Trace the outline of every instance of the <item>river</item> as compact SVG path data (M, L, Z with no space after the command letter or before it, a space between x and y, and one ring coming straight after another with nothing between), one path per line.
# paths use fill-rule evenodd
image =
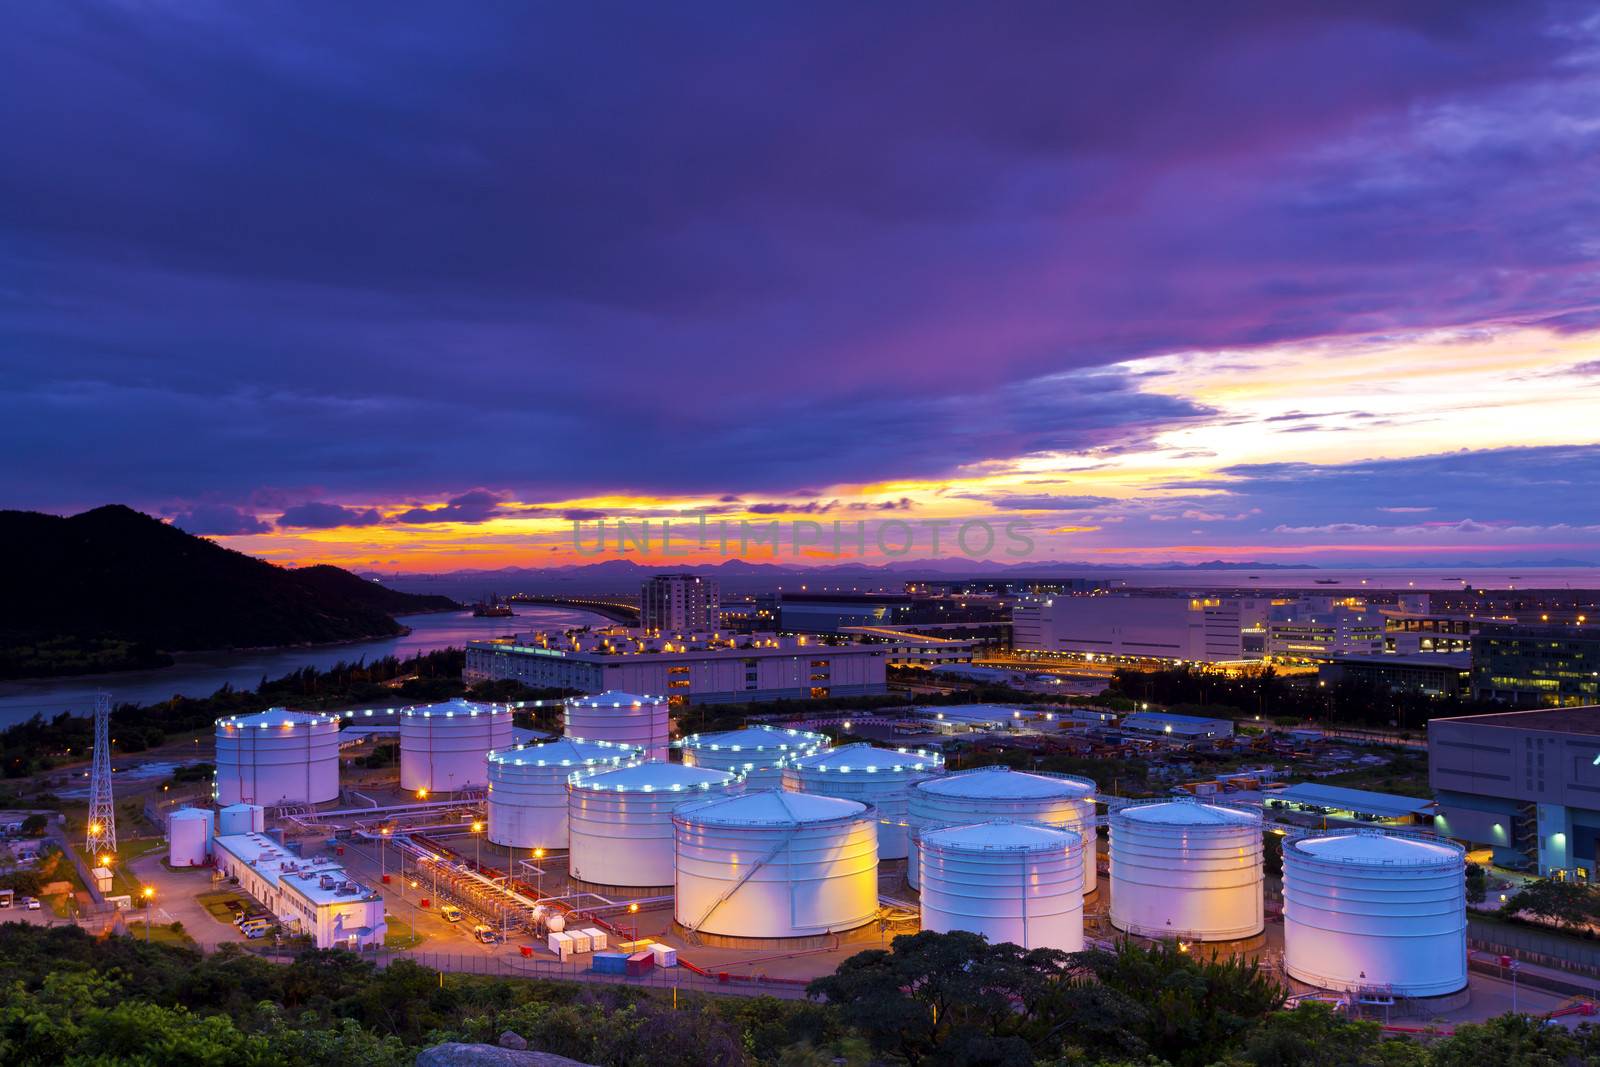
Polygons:
M109 691L114 702L144 704L158 702L176 696L207 697L228 683L239 690L255 690L263 676L277 677L308 666L322 669L363 658L369 661L391 655L406 657L422 652L463 646L467 641L543 629L561 629L585 625L604 625L611 621L589 612L552 606L516 605L514 618L475 618L467 611L435 613L397 617L411 632L402 636L323 647L236 653L187 653L176 656L177 664L166 668L44 680L0 682L0 728L21 722L37 713L50 717L65 711L77 714L91 714L96 692Z

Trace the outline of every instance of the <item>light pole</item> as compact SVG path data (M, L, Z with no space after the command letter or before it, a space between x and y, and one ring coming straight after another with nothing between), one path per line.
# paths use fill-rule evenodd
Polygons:
M147 945L151 939L151 929L153 918L153 899L155 894L155 890L153 886L146 885L142 890L142 895L145 900L147 909L146 930Z
M380 862L382 878L387 882L386 857L386 843L390 830L388 827L380 828Z
M633 933L632 941L635 945L638 940L638 923L637 916L640 906L636 903L630 903L628 911L633 920L632 934Z
M537 897L542 898L542 879L543 873L542 866L542 862L536 863L537 879ZM546 853L545 848L539 847L534 850L535 861L542 861Z
M475 849L475 868L481 872L481 836L484 826L483 821L474 821L471 825L471 829L474 835Z

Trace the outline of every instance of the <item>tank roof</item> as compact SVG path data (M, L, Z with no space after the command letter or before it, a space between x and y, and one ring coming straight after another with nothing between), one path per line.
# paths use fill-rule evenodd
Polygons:
M170 814L169 819L210 819L213 813L208 809L190 806L176 809Z
M632 764L614 769L575 773L569 780L573 787L594 790L611 790L631 792L682 791L693 789L707 789L727 785L739 780L739 776L730 772L653 760Z
M929 779L916 785L916 789L939 796L974 798L1026 798L1092 797L1098 788L1091 780L1062 775L1015 771L1003 766L990 766Z
M891 771L914 771L935 769L943 765L943 756L923 750L891 749L878 747L866 742L858 742L792 758L788 765L797 769L844 773Z
M1304 837L1291 842L1291 848L1317 859L1356 864L1387 865L1438 865L1463 861L1464 852L1460 847L1448 842L1375 830L1357 830Z
M612 764L642 758L643 748L604 741L597 741L564 737L549 742L520 745L488 752L485 757L489 762L507 765L526 765L531 766Z
M1262 821L1260 813L1205 802L1192 798L1179 798L1148 804L1133 804L1117 810L1114 814L1136 822L1166 825L1188 826L1257 825Z
M730 795L687 806L679 811L679 815L698 823L727 826L790 827L862 816L869 810L867 805L852 800L777 789L770 789Z
M215 721L218 726L243 728L330 723L338 724L339 719L337 715L295 711L280 706L276 706L256 713L223 717Z
M608 690L601 693L568 698L567 704L586 707L612 707L652 705L666 703L666 697L654 695L641 695L618 690Z
M763 725L753 725L737 730L690 735L675 743L675 747L760 751L764 749L788 750L813 748L830 743L826 735L815 732Z
M498 704L474 702L461 698L454 698L447 701L431 704L403 708L400 713L407 716L455 718L468 718L484 715L492 717L501 716L510 717L512 713L508 706Z
M951 847L974 850L1021 851L1043 851L1060 849L1082 844L1082 836L1074 831L1030 823L1000 820L982 822L924 830L920 836L921 842L938 847Z

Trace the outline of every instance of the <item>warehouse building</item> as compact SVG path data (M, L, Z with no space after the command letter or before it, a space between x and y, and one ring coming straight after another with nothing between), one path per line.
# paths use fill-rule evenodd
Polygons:
M1533 710L1432 719L1428 725L1430 783L1439 804L1436 830L1469 845L1492 848L1497 865L1534 868L1542 875L1583 882L1595 882L1597 858L1600 854L1600 705L1574 708Z
M344 947L354 949L382 945L387 930L382 894L350 879L342 866L326 858L302 858L273 838L255 832L215 837L212 843L216 867L226 877L237 878L240 888L269 910L288 932L309 935L318 948Z
M596 631L570 631L564 634L518 634L515 638L468 642L465 679L468 683L512 679L534 688L565 688L593 694L609 690L664 694L672 704L717 703L880 695L886 692L886 645L849 642L829 643L806 638L771 634L655 634L646 630L615 627Z

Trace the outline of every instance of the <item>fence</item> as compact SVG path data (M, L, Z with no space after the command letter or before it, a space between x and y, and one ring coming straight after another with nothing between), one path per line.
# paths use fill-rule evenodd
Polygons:
M1592 942L1530 928L1469 921L1468 941L1473 949L1497 955L1509 955L1528 962L1592 976L1600 977L1600 942Z

